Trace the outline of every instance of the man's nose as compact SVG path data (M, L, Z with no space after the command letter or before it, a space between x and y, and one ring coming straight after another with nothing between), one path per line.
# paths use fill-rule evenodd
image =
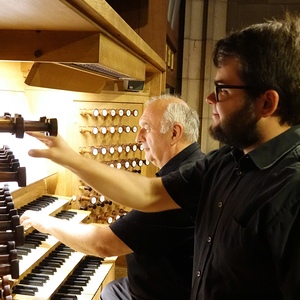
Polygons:
M142 129L140 129L137 134L135 140L137 143L142 143L140 142L144 141L143 134L142 133Z
M213 105L217 102L216 97L214 92L213 92L207 96L206 101L207 103Z

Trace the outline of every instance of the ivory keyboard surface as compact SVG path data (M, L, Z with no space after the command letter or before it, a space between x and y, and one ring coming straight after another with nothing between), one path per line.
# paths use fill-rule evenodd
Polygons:
M75 276L76 269L80 267L82 263L88 256L68 248L68 258L65 258L63 263L59 262L61 265L57 268L53 274L50 274L53 270L48 274L48 268L52 269L52 265L57 266L60 256L66 254L55 252L59 248L64 245L51 235L40 233L32 228L25 229L25 242L24 246L18 248L19 266L20 274L19 279L14 281L12 295L14 299L35 299L39 300L52 299L64 299L62 294L66 294L66 289L70 289L64 286L71 278ZM65 210L69 201L55 197L51 200L47 199L48 196L42 196L40 201L33 201L33 203L29 203L18 209L20 215L27 209L42 211L42 213L65 219L75 223L79 223L85 220L90 215L90 211L76 210ZM92 275L88 270L89 277L86 283L81 289L80 294L74 295L71 294L76 286L76 282L71 286L68 299L77 299L86 300L99 299L100 287L103 281L114 266L115 257L106 259L94 258L102 261L101 264L94 270ZM50 265L45 268L46 260L49 264L49 258L55 251L54 261L50 261ZM40 277L47 276L43 284L39 281ZM32 281L31 277L36 278ZM83 280L80 277L79 281Z
M112 263L101 264L101 261L92 271L90 268L81 266L81 262L87 257L83 254L75 251L71 250L69 255L61 266L57 268L53 274L47 274L48 278L42 285L33 283L25 284L21 281L18 285L14 286L13 293L13 299L17 299L21 300L28 299L38 299L42 300L51 299L63 299L67 297L66 299L74 299L89 300L93 299L99 288L101 283L105 278L113 265ZM84 285L78 284L77 285L76 280L83 282L83 275L86 280ZM23 279L26 280L30 275L34 276L36 271L32 270L32 272ZM71 281L67 286L62 283L68 283L69 277ZM77 275L77 268L81 274ZM39 266L43 265L43 260ZM42 274L46 275L47 271ZM79 292L76 290L80 288Z
M45 283L43 286L25 285L21 285L28 287L36 287L37 291L32 295L20 294L16 294L13 288L13 299L50 299L52 295L58 288L63 282L84 256L84 254L74 251L70 256L53 275L49 275L49 279ZM46 271L41 274L46 275ZM17 284L14 288L19 286Z
M69 200L56 197L48 195L44 195L18 208L18 215L22 215L25 210L32 210L41 211L45 214L52 215L62 210L64 206L68 204Z
M52 249L60 243L56 238L50 235L46 235L37 233L36 234L40 236L45 236L45 240L41 240L39 246L33 249L25 255L21 255L20 259L19 260L19 271L20 277L30 269L34 265L42 259L43 259L46 254ZM74 216L68 220L75 223L79 223L85 219L89 214L89 212L84 211L80 211L70 210L77 213L73 215ZM25 235L25 245L26 247L26 242L29 236Z
M94 299L94 295L96 294L95 287L99 287L99 283L103 282L105 278L112 268L113 267L113 263L104 263L96 270L95 274L88 283L86 287L84 288L82 293L78 299L81 300L87 300ZM96 299L99 300L99 298Z
M83 300L90 300L95 299L99 300L99 294L96 299L95 297L100 289L100 283L102 283L105 279L107 275L113 267L113 263L103 263L97 268L96 268L94 273L90 278L86 285L82 286L82 290L81 292L76 294L72 294L72 292L69 292L68 295L69 298L65 298L63 297L67 294L65 290L62 291L58 290L58 292L50 299L57 300L72 299L71 297L73 297L73 299ZM76 272L76 267L73 271L73 274L77 273ZM75 282L73 286L76 286ZM62 286L62 290L63 288L65 286Z

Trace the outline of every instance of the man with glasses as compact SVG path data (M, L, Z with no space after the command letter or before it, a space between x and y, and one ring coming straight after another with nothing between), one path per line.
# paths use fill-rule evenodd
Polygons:
M144 211L159 211L181 207L188 212L196 220L192 295L191 300L300 300L300 294L300 29L300 19L287 14L282 22L275 20L252 26L230 34L216 43L213 59L216 67L215 84L215 92L207 96L207 101L212 107L213 121L209 130L213 137L225 144L191 166L183 166L178 171L159 178L148 178L115 170L103 165L93 169L89 162L70 149L61 138L36 136L50 148L46 150L31 150L30 155L37 157L46 157L68 168L102 193L122 204Z

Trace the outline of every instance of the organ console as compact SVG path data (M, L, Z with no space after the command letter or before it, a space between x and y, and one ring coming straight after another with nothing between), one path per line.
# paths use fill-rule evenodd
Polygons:
M52 1L49 5L37 6L31 1L21 1L23 6L30 7L26 12L26 18L29 22L28 28L21 22L14 22L23 18L25 10L20 7L21 15L16 14L9 4L2 10L15 17L6 24L8 37L7 49L15 50L2 51L1 76L1 89L8 98L3 100L4 107L12 105L34 113L45 110L49 113L55 113L62 124L60 131L72 148L96 161L125 161L129 164L134 158L143 159L143 153L130 144L134 144L138 122L137 116L143 111L145 101L152 95L158 95L163 91L166 76L164 60L141 39L114 11L105 1ZM72 251L50 236L45 236L36 232L31 227L25 230L24 246L16 246L19 263L19 278L13 279L4 275L0 287L0 298L29 299L98 299L102 285L114 278L114 258L104 259L89 257ZM47 170L46 164L35 161L41 171L40 179L27 185L25 169L20 162L11 158L8 162L0 161L0 182L16 181L19 187L11 193L15 207L19 213L31 206L31 202L38 203L41 211L53 215L68 214L70 222L96 222L101 226L102 220L97 220L98 215L103 217L106 212L115 210L117 216L130 210L129 208L119 208L111 200L99 195L74 175L54 167ZM44 117L35 122L25 121L21 115L11 115L6 113L0 119L0 132L8 132L21 139L26 131L39 131L55 137L57 131L57 120ZM83 64L87 67L99 65L105 77L94 75L85 69L78 80L77 71L70 76L65 72L46 70L44 75L43 67L53 67L71 71L71 66L55 62L73 61L78 59L82 62L95 61L95 64ZM123 75L144 80L143 90L135 91L124 90ZM97 195L97 208L88 206L89 201L80 200L80 196L88 197L92 193ZM128 171L153 175L145 165L141 167L137 164L136 169L129 167ZM75 93L57 91L56 88L65 87L65 83L76 87ZM8 255L9 247L0 246L0 255ZM64 36L65 28L69 28L72 23L71 33ZM129 126L131 131L125 129L118 131L119 126ZM112 135L109 130L111 125L116 129ZM36 48L26 50L25 44ZM31 159L28 159L26 167L30 168ZM37 22L33 15L42 16ZM49 28L44 32L40 33L40 28ZM5 218L10 218L10 213L4 213ZM111 75L116 76L117 80L111 79ZM73 3L82 2L79 7ZM45 32L51 34L43 38ZM52 80L60 83L52 85ZM26 78L26 86L22 81ZM95 47L89 46L95 42ZM38 86L50 88L44 89Z
M102 284L110 273L114 271L114 262L104 263L105 259L97 257L86 256L69 248L50 235L40 233L31 228L25 230L20 224L19 217L26 209L38 210L56 217L68 219L72 222L81 222L90 216L90 211L72 210L69 206L73 199L60 198L52 195L43 195L26 203L16 208L7 183L0 190L0 276L1 280L0 299L63 299L68 295L66 299L79 299L99 299ZM6 114L0 121L0 132L9 132L15 134L18 138L23 137L25 131L43 131L51 135L57 135L57 122L42 117L39 122L25 121L19 114L13 119ZM0 151L0 182L16 181L20 187L26 187L26 169L20 166L19 162L14 156L12 151L5 145ZM82 195L79 200L89 200L90 205L96 205L97 201L96 197L92 196L87 197ZM84 186L79 186L79 190L92 190Z
M0 242L9 239L15 239L15 245L0 246L0 264L6 264L2 269L2 292L0 287L0 299L36 299L99 299L102 287L108 282L114 279L116 257L108 258L91 257L75 251L64 245L52 236L40 233L32 228L21 229L15 214L22 215L26 209L38 210L58 218L64 218L72 222L93 222L100 226L110 224L131 210L126 207L120 207L109 199L99 194L83 182L78 180L69 196L61 196L48 193L45 188L35 198L29 197L36 194L35 188L26 196L19 192L23 196L15 198L13 208L10 192L4 186L0 193ZM78 130L74 132L80 154L89 155L92 159L129 171L140 173L146 162L143 158L142 145L135 142L138 121L135 117L139 115L139 109L132 107L117 108L103 107L99 104L83 102L79 104L78 115L79 119ZM44 117L37 121L24 121L21 115L12 116L5 114L0 120L0 132L10 132L20 139L26 131L40 131L50 135L57 135L57 119L48 119ZM0 149L0 182L16 181L20 187L26 187L26 170L14 156L8 145ZM12 232L1 233L4 229L6 232L11 223ZM11 219L10 223L3 223L7 219ZM1 207L7 200L6 208ZM8 273L9 280L5 277Z
M17 279L13 280L12 294L12 299L99 299L103 282L114 276L114 262L115 258L106 259L98 257L88 256L73 250L60 242L51 235L40 233L31 227L25 230L24 244L16 247L19 263L19 269L20 273ZM59 218L66 219L73 223L85 222L89 217L91 212L87 210L83 210L69 209L71 198L51 195L43 195L25 204L20 206L18 209L20 216L26 209L36 210Z

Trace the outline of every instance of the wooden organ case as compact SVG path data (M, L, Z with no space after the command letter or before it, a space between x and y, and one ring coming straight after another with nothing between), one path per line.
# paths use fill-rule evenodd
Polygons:
M19 275L14 277L10 284L12 288L12 299L99 299L102 288L106 283L114 279L116 257L102 259L95 257L86 256L67 247L50 235L42 234L30 227L25 233L24 244L16 246L19 263ZM142 113L145 96L131 96L136 102L123 102L129 96L125 95L121 96L121 102L112 102L113 94L109 94L104 97L107 101L86 101L74 100L73 104L72 129L72 147L82 155L87 156L91 159L108 164L112 167L122 169L144 175L148 173L148 163L144 157L141 145L135 141L137 135L139 118ZM27 209L40 210L44 213L58 217L68 219L72 222L90 222L107 225L113 222L128 212L130 208L118 205L95 191L84 182L75 176L69 173L67 175L55 174L26 186L24 168L20 167L5 176L0 172L0 181L18 181L21 188L11 193L15 207L20 215ZM33 125L32 130L37 130Z
M91 159L108 164L113 167L148 176L154 176L156 168L145 160L141 146L135 140L138 128L138 121L143 111L145 101L164 92L166 84L166 62L142 40L104 0L44 0L41 6L37 0L24 0L20 2L0 0L2 9L0 13L0 36L3 46L0 50L0 68L3 61L7 64L19 65L27 86L8 83L3 87L0 80L0 92L10 90L5 95L23 92L26 97L32 114L37 116L44 110L58 119L58 131L67 141L72 148ZM115 278L115 257L103 259L89 256L73 251L51 236L38 233L33 227L24 231L24 245L17 246L19 265L19 277L10 280L11 295L12 299L98 299L103 286ZM59 218L66 218L73 222L91 222L106 226L128 212L130 208L118 205L93 190L68 170L58 168L25 185L11 191L14 205L20 214L27 209L37 209ZM144 82L143 88L136 92L131 91L124 85L123 74L128 79ZM99 68L113 74L116 78L99 75L92 70L83 69L83 67ZM60 100L54 98L51 89L71 91ZM28 166L26 172L32 172ZM11 79L17 81L14 75Z
M30 227L24 232L24 244L18 244L16 248L19 262L19 275L10 281L12 299L99 299L102 288L106 283L114 279L115 273L115 262L117 257L103 258L87 256L69 248L50 235L41 233ZM72 105L72 111L69 125L71 134L69 138L72 147L82 155L87 156L95 161L107 164L114 168L122 169L144 175L149 175L149 163L144 157L142 146L136 140L139 118L143 112L144 102L148 99L148 95L131 93L127 94L121 93L116 98L116 93L103 93L100 98L92 96L82 100L74 99ZM58 218L67 219L71 222L91 222L99 224L99 226L108 225L129 212L130 208L118 205L111 200L98 193L76 176L69 172L65 175L55 174L27 186L22 176L16 171L9 181L17 181L21 188L11 193L19 215L28 209L38 210ZM23 137L25 131L42 131L33 122L28 123L18 137ZM57 123L52 121L55 125L51 135L57 135ZM4 177L0 174L0 179L9 180L8 176ZM50 123L48 119L40 118Z

